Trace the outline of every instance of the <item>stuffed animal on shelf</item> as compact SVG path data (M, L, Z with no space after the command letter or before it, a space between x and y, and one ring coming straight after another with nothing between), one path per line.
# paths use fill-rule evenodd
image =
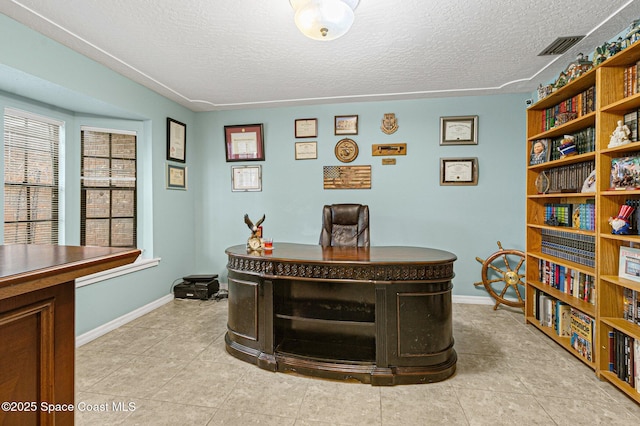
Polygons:
M608 221L612 228L612 234L625 235L629 234L630 228L629 218L635 209L633 207L626 205L621 205L618 215L614 218L610 217Z

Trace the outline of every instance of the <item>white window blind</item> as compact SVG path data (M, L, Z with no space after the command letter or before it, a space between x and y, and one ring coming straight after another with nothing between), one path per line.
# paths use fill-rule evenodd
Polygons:
M58 244L58 198L59 148L61 123L51 119L16 110L5 109L4 121L4 244Z
M81 132L82 154L81 177L81 245L88 245L118 247L136 247L136 225L137 221L136 194L136 134L107 131L83 127Z

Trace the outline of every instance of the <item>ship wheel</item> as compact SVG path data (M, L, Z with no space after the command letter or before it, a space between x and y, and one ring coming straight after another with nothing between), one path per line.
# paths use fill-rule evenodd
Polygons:
M474 283L475 286L483 285L487 291L496 301L493 309L496 310L501 303L513 307L524 308L524 299L521 292L524 288L524 284L523 279L526 275L521 270L524 266L525 254L521 251L512 249L504 250L500 241L496 242L500 250L491 255L486 260L476 257L476 260L482 264L481 274L482 278L481 282ZM507 299L504 296L511 287L515 293L517 300ZM497 289L501 284L503 289Z

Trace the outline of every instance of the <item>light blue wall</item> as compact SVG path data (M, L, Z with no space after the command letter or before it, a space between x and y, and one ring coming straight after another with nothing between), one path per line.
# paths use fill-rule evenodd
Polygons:
M50 111L65 120L70 137L66 148L68 169L67 180L72 189L75 180L76 191L68 191L66 199L69 221L78 219L79 203L79 169L78 160L79 149L77 133L82 125L102 126L116 128L124 122L136 121L135 127L140 130L138 141L140 160L138 185L143 188L139 205L140 225L147 250L145 255L161 258L160 266L84 287L77 290L76 334L84 333L169 294L171 285L175 279L194 272L195 266L195 191L165 190L166 144L166 118L171 117L186 124L188 129L195 128L196 114L124 77L94 62L0 14L0 106L10 105L43 113ZM78 244L78 222L67 226L67 244ZM188 166L197 179L198 171L190 165L193 158L188 152Z
M475 257L485 258L496 250L499 239L506 248L524 249L525 121L526 94L345 104L302 107L202 113L198 115L197 128L202 141L199 158L202 184L196 203L198 230L197 235L197 267L225 276L225 247L245 242L249 232L242 219L245 213L255 220L265 213L264 233L278 241L317 244L321 225L321 209L324 204L353 202L369 204L371 217L371 244L376 245L409 245L435 247L451 251L459 257L455 265L454 295L486 296L485 291L474 287L473 283L480 280L480 266ZM323 190L323 166L342 164L335 158L334 147L340 137L333 135L334 115L359 115L359 134L351 137L359 144L359 155L352 165L372 165L372 190ZM264 123L266 162L226 163L225 158L223 125ZM440 116L479 115L479 145L439 146ZM439 186L440 157L477 157L479 162L478 186ZM298 118L318 118L318 160L294 160L294 121ZM262 164L262 192L244 193L231 191L231 165ZM397 164L382 166L380 157L371 156L371 144L407 142L407 156L396 156ZM400 129L391 136L379 130L384 113L396 113Z
M278 241L317 244L322 204L356 201L370 205L373 245L416 245L442 248L457 254L454 295L487 296L472 283L479 280L480 266L475 257L486 257L496 250L497 239L507 248L524 248L525 113L525 95L491 96L327 105L306 107L194 113L0 14L0 107L8 105L49 112L66 120L69 132L77 133L81 125L116 127L128 122L139 130L140 184L143 188L140 215L146 254L161 258L160 266L80 288L77 292L76 331L80 335L168 294L173 280L191 273L217 273L226 281L224 248L246 241L248 231L241 218L246 212L253 218L266 214L265 233ZM323 190L322 166L339 164L332 151L339 138L333 135L333 116L359 114L359 135L352 137L360 146L360 154L352 165L372 164L372 190ZM266 162L225 163L223 125L264 123ZM188 192L165 189L166 145L166 116L187 123ZM439 116L479 115L479 146L439 146ZM439 157L479 157L479 186L439 186ZM318 160L295 161L293 123L295 118L319 118ZM231 192L231 164L260 164L263 168L263 192L254 193ZM371 157L371 144L407 142L408 156L399 156L395 166L382 166L380 157ZM69 191L67 198L67 244L77 244L78 191ZM77 135L67 145L68 181L79 181L79 169L75 159L79 152ZM384 113L395 112L400 128L394 135L384 135L379 129Z

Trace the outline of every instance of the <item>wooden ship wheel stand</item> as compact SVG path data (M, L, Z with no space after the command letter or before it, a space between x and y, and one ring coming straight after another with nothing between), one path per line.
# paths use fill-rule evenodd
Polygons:
M497 243L499 250L488 257L486 261L476 256L476 260L482 264L481 275L483 281L474 283L475 286L483 285L487 291L496 301L493 309L496 310L500 304L524 309L524 299L522 296L520 286L524 287L523 279L526 275L520 271L524 266L525 255L522 251L511 249L504 250L499 240ZM513 289L518 301L505 298L506 293L509 288ZM493 285L497 285L503 284L503 288L497 292ZM515 261L515 267L511 268L511 264Z

